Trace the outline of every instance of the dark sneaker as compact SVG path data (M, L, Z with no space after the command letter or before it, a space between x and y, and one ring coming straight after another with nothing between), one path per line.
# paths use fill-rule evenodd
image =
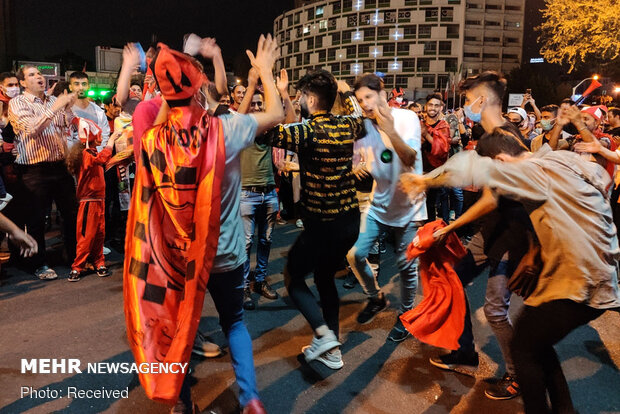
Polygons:
M457 351L450 352L450 353L430 358L430 363L435 366L442 369L468 374L474 371L478 368L479 360L477 352L469 353L464 353Z
M268 299L273 300L277 299L279 296L277 292L273 290L266 280L261 281L263 282L255 282L254 285L254 292L255 292Z
M72 270L69 275L68 280L68 281L72 282L76 282L80 280L80 272L76 270Z
M101 277L105 277L110 276L111 273L109 272L108 268L104 266L101 266L96 270L97 276Z
M255 304L253 300L251 295L251 291L249 287L244 288L243 308L246 310L254 310L255 308Z
M354 273L350 270L349 271L344 281L343 286L345 289L350 289L354 288L357 283L358 285L358 281Z
M192 350L194 354L202 356L206 358L214 358L222 354L220 347L211 341L199 331L197 331Z
M357 318L357 322L360 324L365 324L370 323L379 312L383 310L387 307L387 301L384 296L384 294L380 292L376 298L369 298L368 303L364 309L360 313Z
M521 395L520 388L514 377L506 373L497 383L492 385L485 391L485 395L489 398L495 400L506 400L514 398Z
M406 329L398 317L394 326L390 332L387 339L396 342L401 342L407 338L411 334Z

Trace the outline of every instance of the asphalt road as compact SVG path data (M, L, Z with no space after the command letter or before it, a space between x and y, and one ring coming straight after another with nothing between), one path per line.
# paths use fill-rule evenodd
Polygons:
M521 399L499 402L484 397L485 379L503 374L500 351L482 312L485 279L482 275L468 289L473 310L476 342L481 354L481 365L475 377L445 372L431 366L427 359L441 351L411 338L398 345L385 340L396 318L398 299L398 275L390 245L382 260L380 281L392 305L368 325L359 326L354 319L366 302L359 286L352 290L342 289L342 280L337 280L342 300L341 321L344 367L328 376L324 369L317 373L303 366L298 359L301 347L311 341L311 330L286 296L281 274L287 250L299 231L291 224L276 228L269 269L271 283L282 296L276 301L260 298L257 310L246 312L246 322L252 338L259 391L267 410L272 413L519 413L523 411ZM63 274L57 281L43 282L15 268L9 268L0 292L0 413L168 413L170 408L147 399L135 374L21 374L21 358L78 358L82 364L101 362L134 362L126 341L122 297L121 255L113 251L107 258L114 271L112 277L101 279L91 274L77 283L66 282L68 268L56 267ZM608 312L596 321L575 331L557 346L577 409L582 413L620 413L620 314ZM236 386L228 353L216 359L192 358L193 396L203 413L231 413L238 409ZM200 328L225 348L227 342L219 328L212 299L207 297ZM70 387L85 390L127 390L127 398L70 398L67 394ZM59 398L33 398L19 395L23 386L58 394ZM520 300L514 296L512 310L516 315L521 305Z

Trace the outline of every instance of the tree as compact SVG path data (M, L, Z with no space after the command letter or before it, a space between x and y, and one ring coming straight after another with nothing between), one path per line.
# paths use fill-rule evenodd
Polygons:
M578 65L588 62L597 62L604 66L609 65L614 60L617 65L620 54L620 19L618 15L618 0L546 0L546 8L542 10L543 14L543 23L537 29L541 34L538 40L542 43L541 52L542 56L549 62L570 65L569 73Z

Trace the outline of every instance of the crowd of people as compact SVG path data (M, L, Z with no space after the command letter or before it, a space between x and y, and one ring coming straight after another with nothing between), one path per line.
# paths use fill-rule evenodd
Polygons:
M243 321L243 311L256 309L255 294L274 301L279 296L267 279L274 226L292 221L301 231L288 253L283 279L288 295L314 332L310 344L301 350L307 362L317 361L334 370L343 367L336 272L349 267L346 288L359 283L368 300L356 321L365 325L389 305L378 281L381 257L387 242L393 245L400 277L399 316L413 309L418 286L418 260L408 260L406 252L422 225L440 219L446 224L432 235L437 246L453 231L464 241L467 253L454 268L464 288L477 276L488 273L484 313L502 352L506 373L484 393L495 401L523 396L526 413L575 411L553 345L579 326L620 305L617 270L619 254L617 235L619 186L615 186L615 165L620 163L620 109L596 105L577 105L569 99L539 109L529 90L520 106L502 110L506 82L498 72L483 72L462 82L465 106L449 111L442 93L432 93L422 102L407 102L401 87L388 92L378 74L362 74L351 86L324 70L309 71L297 83L292 97L286 69L272 76L279 49L271 36L261 37L256 53L247 52L252 66L245 84L228 88L220 47L211 38L188 37L183 54L159 43L143 57L134 43L125 47L116 92L99 104L88 97L89 75L78 71L48 90L39 69L30 65L0 75L1 134L0 229L8 234L13 260L42 280L58 279L46 253L45 235L53 204L60 215L66 262L72 267L66 279L74 283L93 270L100 278L110 275L105 263L105 249L113 248L125 255L125 299L133 355L173 352L188 360L190 351L208 357L218 356L222 350L197 330L205 290L211 293L229 344L244 413L264 413L255 378L251 340ZM479 365L468 304L457 350L431 358L430 363L440 369L474 371ZM170 316L166 332L179 332L164 351L148 342L139 321L146 301L186 316ZM149 397L175 404L172 412L194 412L188 379L171 380L171 394L143 384ZM512 292L525 296L525 307L514 324L509 315ZM411 335L398 316L386 340L401 342ZM305 280L312 273L319 298L318 302ZM256 264L252 270L250 255L256 234ZM207 70L192 54L212 62L213 70Z

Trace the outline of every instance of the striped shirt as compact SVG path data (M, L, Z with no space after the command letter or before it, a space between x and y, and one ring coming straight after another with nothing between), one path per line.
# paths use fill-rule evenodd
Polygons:
M57 98L45 96L43 100L25 91L23 94L15 97L9 103L9 119L15 132L15 142L18 155L16 160L17 164L29 165L44 162L51 162L64 160L67 143L67 130L74 115L70 110L66 111L62 110L54 111L51 108Z
M355 98L351 93L346 93L347 110L353 115L335 116L326 112L313 114L309 120L298 123L277 126L262 136L257 137L257 142L270 145L297 153L300 161L301 201L305 217L326 221L335 219L340 215L358 209L354 176L352 170L353 143L366 135L361 110Z

